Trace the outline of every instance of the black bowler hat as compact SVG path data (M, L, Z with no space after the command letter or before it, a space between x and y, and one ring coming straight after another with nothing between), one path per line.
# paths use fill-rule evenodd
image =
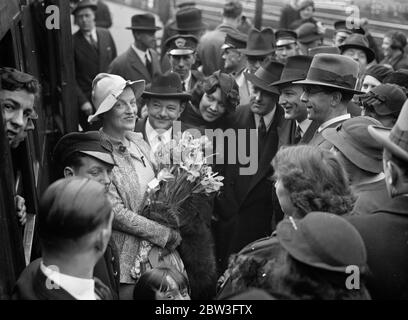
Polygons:
M296 56L292 56L287 59L287 63L283 69L280 80L272 83L273 86L277 86L290 83L296 81L302 80L306 78L309 69L312 61L312 57L308 56L298 55Z
M336 54L340 54L340 51L337 46L317 46L319 47L309 48L308 51L308 55L312 57L319 53L325 53Z
M166 42L164 46L166 52L171 55L184 55L193 54L196 50L198 43L198 38L193 35L182 35L178 34L169 38Z
M375 53L369 48L369 44L367 38L364 36L360 34L352 34L347 38L343 44L339 46L339 50L340 49L342 54L343 54L345 50L353 48L359 49L365 52L367 59L367 63L368 63L372 62L375 58Z
M246 55L251 56L265 56L274 52L275 50L275 36L273 30L270 28L266 28L261 31L255 28L252 28L249 33L246 48L242 49L239 49L239 51Z
M67 134L62 137L57 143L54 149L53 156L54 161L62 166L65 162L73 153L78 152L90 156L110 165L115 165L115 162L110 151L104 148L101 144L100 133L97 131L90 131L86 132L76 132Z
M148 13L144 14L136 14L132 16L131 21L131 26L125 28L127 29L143 31L156 31L161 29L160 27L156 26L155 22L155 18L152 14Z
M296 43L297 41L297 33L291 30L280 29L275 32L276 44L277 47L282 46L289 44Z
M236 49L242 49L246 48L248 37L246 34L239 32L227 32L224 43L221 48L222 49L224 50L229 48Z
M193 32L206 29L208 25L202 22L202 11L197 8L187 8L183 10L179 10L176 14L176 25L169 28L181 32Z
M74 15L78 12L76 11L86 8L90 8L94 11L98 10L97 9L97 6L95 2L96 1L88 0L81 0L83 1L79 1L74 8L71 13Z
M158 98L173 98L183 100L190 100L192 96L188 93L183 91L181 79L178 73L172 72L168 72L164 74L156 74L153 79L151 84L145 90L142 95L143 98L157 97Z
M269 85L272 83L280 79L281 75L284 65L281 63L270 60L272 61L267 61L262 64L254 74L248 73L244 73L245 78L257 87L258 87L267 92L279 95L279 91L277 87Z

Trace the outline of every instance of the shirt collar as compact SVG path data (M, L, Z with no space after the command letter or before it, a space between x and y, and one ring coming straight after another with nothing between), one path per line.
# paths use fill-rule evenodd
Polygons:
M182 83L183 82L185 83L186 89L188 92L190 89L190 83L192 75L191 69L187 77L184 81L182 79Z
M276 106L272 111L267 114L263 116L266 128L268 130L271 124L274 117L276 110ZM257 114L254 114L256 126L258 129L261 116Z
M80 300L96 300L95 287L95 283L93 279L86 279L74 277L69 275L63 274L52 268L45 266L41 260L40 268L46 277L54 282L54 284L62 288L75 298L75 299Z
M139 57L143 63L146 63L146 60L145 55L147 54L148 57L151 62L151 58L150 53L148 49L145 51L143 51L137 48L135 44L132 44L132 47L135 52Z
M337 122L341 122L351 118L351 115L348 113L346 114L332 118L325 122L320 125L317 131L319 133L325 129L326 128Z
M150 118L147 118L146 123L146 129L145 127L147 139L154 153L159 143L157 137L159 134L151 125L149 119ZM163 138L165 144L166 143L170 141L172 136L172 127L169 128L169 129L162 133L161 134Z
M301 132L301 136L303 137L304 134L307 130L312 122L313 121L307 118L305 119L301 122L299 123L296 119L296 123L298 127L299 125Z
M382 172L381 172L373 177L366 179L363 181L359 183L352 185L351 187L354 192L357 192L365 187L365 186L379 182L385 179L385 174Z
M98 40L96 29L96 28L93 29L89 32L84 33L83 31L83 35L86 37L84 38L88 38L90 34L91 36L92 34L92 38L96 41Z

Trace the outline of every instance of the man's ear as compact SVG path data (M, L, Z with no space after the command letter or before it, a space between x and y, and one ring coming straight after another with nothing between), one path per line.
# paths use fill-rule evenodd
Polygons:
M65 178L70 177L76 176L75 175L74 169L68 166L66 167L65 167L63 171L64 175Z
M186 105L186 103L188 102L184 101L180 103L180 107L179 116L182 114L185 109Z
M337 91L336 91L331 94L332 99L331 97L331 105L332 107L336 106L341 102L342 96L341 92Z
M390 186L394 187L397 185L398 181L398 177L400 169L390 160L389 159L386 163L386 176L387 182Z

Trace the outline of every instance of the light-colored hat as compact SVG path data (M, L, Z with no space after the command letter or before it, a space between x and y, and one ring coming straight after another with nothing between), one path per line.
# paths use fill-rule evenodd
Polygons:
M131 87L134 92L136 99L141 96L145 88L145 80L131 81L127 81L123 78L119 76L105 73L100 73L94 78L92 85L92 101L96 109L97 110L95 114L88 117L88 122L90 123L97 120L98 116L112 109L112 108L117 101L117 99L122 93L127 86Z

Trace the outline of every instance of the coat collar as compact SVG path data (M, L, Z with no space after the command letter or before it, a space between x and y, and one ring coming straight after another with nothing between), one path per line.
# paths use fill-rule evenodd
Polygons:
M149 82L151 81L151 76L145 65L141 60L132 47L129 47L127 53L129 64L139 72L143 74L144 78ZM149 52L152 58L152 64L153 62L153 57L150 50L149 51Z
M397 214L406 215L408 218L408 196L397 196L397 197L389 199L388 203L383 204L385 205L372 213L382 213Z

